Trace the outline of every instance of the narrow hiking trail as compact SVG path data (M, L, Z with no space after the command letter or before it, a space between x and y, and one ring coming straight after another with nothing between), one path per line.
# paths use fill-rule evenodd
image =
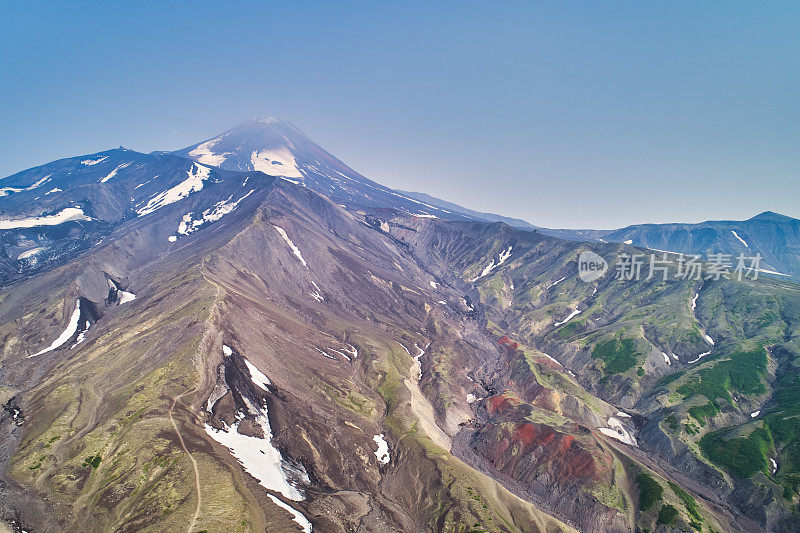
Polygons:
M173 416L174 409L179 400L190 391L185 391L185 392L175 397L169 412L170 421L179 439L182 448L188 456L192 463L194 471L197 496L197 502L195 512L191 522L187 528L187 533L191 533L198 521L201 509L201 501L202 503L200 480L199 470L197 462L193 455L189 452L185 444L183 437Z

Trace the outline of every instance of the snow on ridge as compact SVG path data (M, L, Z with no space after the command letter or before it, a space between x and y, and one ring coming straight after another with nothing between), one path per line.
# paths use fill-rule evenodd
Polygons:
M95 160L90 159L84 160L81 161L81 164L85 166L91 166L100 163L109 157L105 156Z
M513 248L513 244L503 251L499 253L499 260L496 264L493 257L490 262L483 270L479 275L469 281L473 283L486 276L494 270L503 264L511 255Z
M246 366L247 367L251 377L251 381L262 389L267 390L267 386L271 384L271 380L262 372L246 358L243 358Z
M318 302L323 302L324 298L318 285L313 281L311 281L312 286L313 285L315 290L309 294Z
M17 256L17 260L27 259L36 255L47 249L46 247L36 247L25 251L21 253Z
M294 156L289 149L284 147L273 150L252 151L250 159L253 170L259 171L272 176L301 179L304 178L298 167Z
M304 266L308 269L309 268L301 253L299 249L288 236L286 232L283 228L276 225L272 225L277 231L286 243L289 246L293 253L301 263Z
M33 190L41 186L48 181L49 181L52 174L47 175L29 186L20 188L18 187L6 187L0 188L0 197L4 197L14 193Z
M707 352L701 353L698 357L692 360L687 362L687 364L692 364L698 361L704 357L712 353L709 351Z
M731 231L731 232L735 238L739 240L743 245L749 248L749 246L745 240L738 235L736 231L732 230Z
M293 517L293 520L299 524L304 533L312 533L312 524L301 512L282 501L273 494L267 494L275 504L291 513Z
M57 339L52 342L50 346L32 355L27 356L30 358L38 356L56 349L60 347L70 340L75 333L77 332L81 313L80 308L80 300L76 300L75 307L66 328Z
M55 214L39 217L31 217L22 219L10 220L0 220L0 230L5 230L23 228L29 228L41 226L52 226L75 220L83 220L87 221L91 219L84 214L81 207L68 207Z
M114 169L107 175L99 180L100 183L104 183L115 177L118 171L129 166L132 162L126 162L128 163L123 163L119 165Z
M109 283L117 292L117 305L121 305L132 301L136 299L136 295L130 292L125 291L120 289L120 288L113 280L109 279Z
M118 306L135 300L136 296L135 294L125 291L118 291Z
M548 286L547 289L549 289L560 283L566 279L566 276L563 277L557 280Z
M207 424L203 425L206 432L212 439L228 448L245 470L258 480L260 484L266 488L280 493L285 497L293 501L299 501L305 498L301 490L292 483L287 472L291 468L286 463L279 451L272 443L272 433L268 418L266 406L256 406L244 398L249 411L255 415L255 424L261 426L265 438L247 436L237 431L242 418L237 415L237 421L227 430L218 430ZM301 470L302 479L307 480L305 472Z
M565 324L574 317L581 313L581 311L577 309L575 309L563 320L554 324L554 327L558 327L563 325Z
M56 187L45 193L45 197L46 196L53 193L59 192L63 192L63 189Z
M336 360L336 358L332 356L325 351L317 347L316 350L320 353L327 358L331 359Z
M600 432L607 436L615 439L621 442L634 446L638 446L636 439L629 433L618 419L614 417L610 417L607 422L609 427L604 427L598 428Z
M161 193L151 198L145 206L137 210L137 214L139 217L147 215L155 211L160 208L183 199L195 192L202 190L204 186L204 182L208 180L210 176L210 168L194 162L187 172L188 178L182 182Z
M218 137L202 143L188 153L189 156L195 159L200 163L211 166L220 166L226 160L228 155L231 155L231 152L225 152L215 153L210 149L222 140L222 137Z
M389 463L390 459L389 449L387 441L385 440L385 436L382 432L381 434L377 434L373 437L373 441L377 444L378 447L377 451L374 452L378 461L380 465L385 465Z
M238 204L254 192L254 188L240 198L236 202L231 202L232 195L226 199L216 203L210 208L203 211L200 218L194 219L194 213L190 212L184 215L177 230L177 234L187 235L196 231L199 227L207 222L215 222L231 212L237 208Z
M70 349L74 348L78 345L84 341L86 333L91 325L91 323L87 318L86 323L86 328L79 332L79 333L76 339L76 342L71 345Z

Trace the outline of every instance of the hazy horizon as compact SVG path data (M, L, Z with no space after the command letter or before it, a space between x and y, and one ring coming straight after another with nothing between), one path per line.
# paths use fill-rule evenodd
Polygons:
M1 86L3 122L1 176L51 161L123 145L139 151L171 150L190 145L256 116L276 116L293 122L314 141L364 175L392 188L422 192L473 209L522 219L546 227L607 229L633 224L746 219L768 210L800 218L800 164L797 90L800 7L794 3L644 6L633 2L603 5L572 3L500 4L487 11L480 4L373 6L368 13L349 4L330 6L252 4L235 11L202 1L189 10L167 5L130 6L75 4L7 7L7 30L0 38L0 67L11 82ZM78 21L87 26L80 33L71 30Z

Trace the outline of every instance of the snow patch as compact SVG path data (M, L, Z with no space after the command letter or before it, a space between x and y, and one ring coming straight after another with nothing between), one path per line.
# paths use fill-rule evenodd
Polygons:
M325 351L319 348L316 348L317 351L327 358L335 360L336 358L332 356Z
M22 260L27 259L36 255L47 249L44 247L36 247L25 251L21 253L17 256L17 260Z
M299 249L288 236L285 230L277 225L273 225L283 239L290 248L301 264L307 268L308 266L301 253Z
M713 346L715 343L711 337L707 334L704 334L704 338L706 342Z
M204 224L208 222L214 222L233 211L238 205L242 201L255 191L251 190L238 200L234 202L231 201L232 195L225 200L216 203L210 208L203 211L199 218L194 219L194 213L190 212L184 215L177 229L177 233L183 235L191 234Z
M554 327L558 327L564 324L565 324L574 317L581 313L582 312L576 309L575 309L563 320L554 324Z
M15 187L8 187L0 188L0 197L7 196L14 193L33 190L39 187L49 180L52 175L53 174L49 174L31 185L26 187L21 188Z
M772 466L772 472L773 474L777 472L778 466L778 465L775 459L771 458L770 457L770 461Z
M267 376L263 373L254 365L245 358L243 358L251 377L251 381L262 389L267 390L267 386L271 385L271 382Z
M98 159L93 160L91 159L83 160L82 159L81 164L85 166L91 166L100 163L109 157L105 156Z
M547 287L549 289L555 286L560 283L566 279L566 276L563 277L557 280L551 284Z
M115 177L118 171L129 166L132 162L129 162L121 164L114 169L107 175L99 180L100 183L104 183Z
M133 301L137 297L133 293L121 290L117 284L113 281L109 279L109 283L113 288L116 292L117 304L120 305Z
M731 230L731 232L735 238L739 240L743 245L749 248L749 246L746 241L739 236L734 230Z
M631 239L629 239L622 242L627 245L631 245L633 244L633 240Z
M311 281L312 285L313 285L315 290L309 294L318 302L322 302L324 301L324 297L322 296L321 291L318 285L313 281Z
M87 221L91 219L84 214L82 208L78 207L68 207L56 214L39 217L31 217L22 219L10 220L0 220L0 230L5 230L23 228L29 228L41 226L52 226L75 220L83 220Z
M758 410L756 411L751 413L750 416L751 418L755 418L759 416L760 414L760 410Z
M604 427L598 428L600 432L607 436L615 439L621 442L634 446L638 446L635 438L626 430L621 421L614 417L610 417L607 422L609 427Z
M79 321L81 313L80 308L80 301L76 299L75 308L66 328L57 339L53 341L49 347L34 354L27 357L30 358L44 354L60 347L70 340L74 336L78 329Z
M206 433L213 439L228 448L246 471L258 480L260 484L266 488L280 493L290 500L297 501L304 499L304 494L290 482L287 473L288 468L278 449L272 445L272 434L266 407L261 408L253 405L245 399L249 409L254 412L256 416L255 423L262 428L265 438L252 437L238 433L239 420L227 430L218 430L207 424L204 425Z
M692 364L698 361L712 352L710 351L702 353L698 356L698 357L688 362L687 364Z
M284 147L274 150L253 151L250 158L253 169L272 176L276 176L288 178L297 178L301 179L304 177L297 166L295 159L291 151Z
M493 258L479 275L469 281L473 283L486 276L494 270L503 264L511 255L513 248L513 244L499 254L499 260L496 264Z
M435 289L438 288L438 284L434 281L429 281L430 286Z
M384 465L388 464L390 460L389 448L386 440L383 433L373 436L373 441L377 444L378 448L375 454L379 464Z
M696 307L696 303L699 296L699 292L695 294L691 302L691 307L692 311L695 311Z
M661 352L666 364L670 366L671 366L671 361L669 357L665 352Z
M45 193L45 196L50 195L48 194L59 192L63 192L63 189L56 187Z
M165 206L183 199L195 192L202 190L204 186L204 182L209 179L211 170L207 167L194 163L187 172L188 178L182 182L159 194L151 198L145 206L137 211L137 215L141 217L151 213Z
M352 345L348 344L348 346L346 349L347 352L351 354L352 358L354 359L358 357L358 350Z
M211 166L220 166L227 158L227 156L231 154L230 152L222 153L215 153L210 149L222 140L222 136L214 139L204 142L188 153L188 155L200 163Z
M291 513L293 517L293 520L299 524L304 533L312 533L312 523L299 511L282 501L273 494L267 494L275 504Z

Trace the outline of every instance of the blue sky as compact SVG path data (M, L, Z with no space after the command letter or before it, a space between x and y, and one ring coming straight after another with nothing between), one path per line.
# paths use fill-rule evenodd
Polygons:
M800 2L362 2L195 2L182 4L163 2L5 2L0 37L1 176L55 159L123 145L141 151L181 148L252 117L277 116L294 122L314 140L368 177L395 188L423 191L476 209L520 217L540 226L613 228L633 223L747 218L768 209L800 218Z

